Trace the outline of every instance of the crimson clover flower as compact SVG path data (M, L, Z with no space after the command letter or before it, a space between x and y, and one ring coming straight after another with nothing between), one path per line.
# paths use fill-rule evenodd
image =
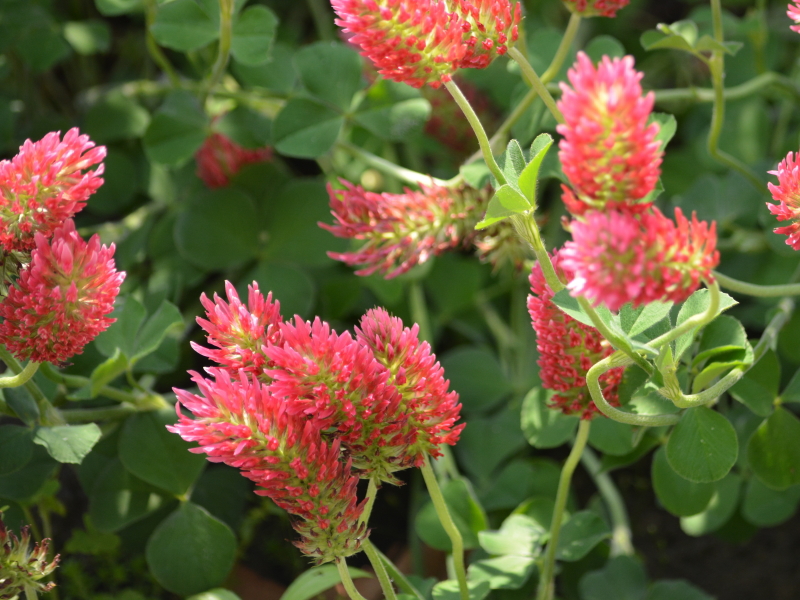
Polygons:
M458 64L459 68L485 68L498 56L504 55L508 49L508 45L518 40L518 27L521 17L521 8L520 3L507 0L444 0L449 10L459 15L469 26L466 41L468 51Z
M19 359L40 362L62 363L72 356L81 353L84 346L116 320L107 316L111 312L125 273L116 271L113 255L116 247L101 245L98 235L93 235L87 243L76 231L73 220L67 220L54 233L50 241L41 232L35 235L36 248L32 251L30 264L22 270L19 278L0 305L0 315L4 319L0 326L0 341Z
M21 529L19 539L13 532L8 530L0 517L0 600L14 600L24 595L29 590L35 593L48 592L56 586L53 582L44 583L40 581L51 574L59 563L59 556L48 562L49 539L45 539L40 543L36 543L31 550L30 544L31 540L29 525Z
M560 254L562 267L574 274L567 286L574 295L583 295L596 305L602 303L612 310L617 310L630 301L635 307L655 301L684 301L695 291L703 280L713 280L712 269L719 263L719 253L716 249L716 223L699 222L693 213L691 221L686 219L679 208L675 209L675 223L654 207L651 212L636 215L617 211L602 212L594 211L586 214L584 220L575 220L570 225L573 241L566 243Z
M59 132L51 132L37 142L26 140L15 157L10 160L0 161L0 244L7 250L31 250L36 246L35 233L41 233L48 239L57 227L80 211L85 205L87 200L103 183L103 166L100 162L107 156L105 147L96 147L87 135L81 135L76 127L66 133L62 140ZM84 173L87 168L100 164L95 170Z
M617 11L629 4L630 0L562 0L569 10L584 17L600 16L605 17L615 17Z
M390 382L396 387L402 399L402 409L408 419L405 425L408 439L414 439L405 451L408 463L418 467L424 463L426 453L436 457L441 456L440 444L455 445L465 424L455 425L461 412L457 392L448 390L450 384L444 377L444 372L427 342L421 342L418 337L419 328L416 324L410 328L404 327L401 319L391 316L385 309L378 308L367 311L355 333L357 340L371 350L378 362L387 368L391 374Z
M787 5L787 16L795 22L795 25L790 26L790 29L800 34L800 1L796 0L792 0L794 2Z
M356 489L358 478L351 473L350 461L341 459L340 440L324 441L320 429L322 421L292 412L292 404L273 394L269 388L242 370L234 376L226 369L208 368L212 380L190 371L199 395L176 388L178 423L166 428L188 441L200 444L191 452L207 454L210 462L221 462L239 469L260 488L256 493L270 497L279 506L301 519L292 524L303 538L295 544L304 552L321 563L356 553L365 534L365 526L358 521L364 506L357 501ZM193 414L193 418L181 412L181 405Z
M273 157L271 148L248 149L239 145L223 134L216 132L208 136L195 155L197 166L197 176L210 188L218 188L227 186L231 180L245 165L269 161Z
M613 349L595 328L583 324L564 313L552 302L553 292L543 276L541 266L537 263L533 268L529 280L533 294L528 296L527 306L537 338L539 374L544 387L555 392L550 401L550 406L568 415L575 414L590 420L598 411L590 395L585 378L588 371L595 363L613 353ZM619 406L618 387L622 378L623 368L614 368L600 376L604 397L612 406ZM563 250L553 252L552 261L557 272L569 279L572 273L563 260Z
M790 246L795 250L800 250L800 164L796 161L800 157L800 153L796 154L789 152L784 160L780 162L776 170L768 172L778 177L778 185L769 182L768 187L775 201L779 202L778 205L766 203L770 212L775 215L778 221L794 221L789 225L774 229L775 233L787 235L786 244ZM800 8L798 8L798 18L800 18Z
M659 177L662 153L656 137L660 126L654 122L648 124L654 101L653 92L643 96L640 81L643 74L633 69L634 62L631 56L611 59L605 55L596 68L586 53L580 52L576 64L567 72L572 87L562 82L561 87L563 94L558 104L566 122L556 128L563 137L559 144L559 158L571 187L563 186L563 199L569 211L578 216L591 209L643 210L650 204L641 202L654 190Z
M378 271L385 273L386 278L395 277L426 261L433 256L469 243L474 235L473 228L478 220L485 200L484 193L466 188L458 190L434 185L422 187L421 191L406 189L404 194L374 193L342 180L345 189L336 190L329 186L331 212L335 220L334 225L318 224L338 237L367 241L357 251L344 253L328 252L329 257L347 264L363 267L355 274L368 275Z

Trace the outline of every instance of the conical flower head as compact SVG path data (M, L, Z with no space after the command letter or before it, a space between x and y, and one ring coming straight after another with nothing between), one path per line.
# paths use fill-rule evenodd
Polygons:
M610 17L616 16L616 12L629 4L630 0L563 0L564 3L571 12L581 15L583 17L591 17L595 16Z
M570 212L579 215L588 210L607 208L629 210L642 210L647 207L640 202L655 188L659 177L662 153L656 137L659 131L658 123L648 123L654 100L652 92L643 97L640 82L643 73L635 71L633 58L629 56L612 59L605 55L596 68L587 54L580 52L576 64L567 72L572 87L562 83L562 96L558 103L566 122L556 128L563 137L559 144L559 158L572 189L565 186L563 198Z
M72 356L82 352L83 347L115 321L107 316L111 312L125 273L116 271L113 256L115 247L101 245L99 236L95 235L87 242L80 238L71 219L55 230L51 241L41 233L36 234L36 248L32 254L29 266L23 270L17 282L0 305L0 315L4 319L0 326L0 340L18 359L62 363Z
M270 389L242 370L234 376L225 369L209 368L210 380L193 371L192 379L199 389L198 395L176 388L178 423L167 428L186 440L200 445L191 452L207 454L210 462L222 462L238 469L261 488L256 492L271 498L275 503L300 519L292 524L303 538L295 545L320 563L355 554L366 531L358 521L364 507L357 502L357 477L352 475L350 463L342 460L339 441L324 442L318 421L303 414L292 414L290 403L270 393ZM194 416L189 418L181 409L181 405Z
M444 370L437 361L427 342L421 342L418 337L419 326L415 324L412 328L404 327L401 319L391 316L385 309L378 308L367 311L356 332L358 342L371 350L375 357L391 374L390 383L394 385L402 397L402 412L408 417L405 426L407 439L417 439L407 447L404 463L408 465L421 466L424 462L426 453L435 457L442 456L438 446L444 443L454 446L465 424L455 425L461 412L457 392L449 390L449 382L444 379Z
M586 384L586 374L595 363L611 354L614 350L595 328L582 324L560 310L552 301L553 293L543 275L541 266L537 263L533 268L529 279L532 293L528 298L528 309L537 338L539 374L545 388L556 392L550 400L550 407L569 415L579 415L584 419L590 419L598 412ZM623 368L615 368L604 373L600 378L604 396L611 405L618 406L618 387L622 377ZM572 274L563 264L561 257L562 251L552 255L553 264L560 276L569 280Z
M51 237L55 229L82 209L88 199L102 184L103 165L99 163L107 156L105 147L98 147L85 135L81 135L76 127L67 132L62 140L59 132L48 133L42 140L36 142L26 141L13 159L0 161L0 244L7 250L32 250L35 246L35 233L41 233L47 238ZM100 164L95 170L84 173L87 168Z
M26 595L26 590L41 593L49 591L56 585L52 582L44 583L40 581L51 574L57 566L59 561L59 556L48 562L47 554L50 540L46 539L30 548L31 541L28 525L21 529L19 539L13 532L8 530L0 517L0 600L12 600Z
M775 233L787 235L786 244L790 246L795 250L800 250L800 165L798 161L800 153L796 155L790 152L784 160L779 163L777 170L768 172L778 177L778 185L769 182L768 187L775 201L780 203L776 205L767 203L768 210L777 217L777 221L793 221L790 225L774 229Z
M355 274L369 275L380 270L388 278L399 275L443 252L469 243L474 235L474 224L481 219L486 194L465 188L458 190L437 186L423 186L421 191L406 189L404 194L374 193L342 180L345 189L336 190L329 186L331 212L335 220L334 225L318 224L338 237L367 241L358 251L343 253L328 252L331 258L362 267Z
M596 305L602 303L612 310L617 310L630 301L635 307L655 301L684 301L698 288L701 282L713 280L712 269L719 263L719 254L716 248L716 223L699 222L693 214L691 222L685 218L679 208L675 209L676 224L653 207L652 212L636 215L616 211L587 213L584 220L576 220L571 223L572 241L566 243L560 254L562 267L574 273L568 287L573 295L583 295Z
M444 0L450 11L459 15L469 26L469 30L465 30L468 51L460 61L458 66L462 68L486 68L497 56L505 55L509 46L518 39L518 27L521 17L521 7L519 3L508 0Z
M389 483L398 483L391 473L406 467L407 448L416 441L416 431L407 428L407 416L402 413L402 397L389 380L390 372L375 359L370 349L356 342L349 333L338 334L318 318L311 324L297 316L293 322L281 324L282 346L265 347L265 352L274 365L266 374L274 379L270 386L271 393L287 402L292 413L316 420L321 430L334 429L353 461L353 467L365 477L375 477Z
M200 149L196 152L195 157L197 165L197 176L210 188L218 188L227 186L231 180L245 165L269 161L273 157L271 148L248 149L239 145L223 134L216 132L207 137Z
M791 26L790 25L790 29L800 34L800 0L792 0L794 1L787 6L787 16L794 21L795 25Z
M248 305L241 302L235 288L230 282L225 281L227 302L215 294L212 302L205 294L201 294L201 302L206 311L206 318L197 317L197 322L206 331L208 343L216 348L207 348L192 342L193 349L200 354L233 371L243 369L261 378L264 378L263 370L268 360L263 350L263 346L279 343L279 326L282 321L279 301L273 301L271 292L265 298L259 290L257 281L248 286Z

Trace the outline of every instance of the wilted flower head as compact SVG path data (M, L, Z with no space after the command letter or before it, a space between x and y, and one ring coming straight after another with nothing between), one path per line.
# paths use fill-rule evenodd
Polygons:
M115 247L101 245L99 236L95 235L87 242L78 235L72 220L67 220L60 228L56 229L50 241L41 232L35 235L36 248L32 254L29 266L22 271L17 282L0 305L0 315L4 319L0 326L0 340L17 358L60 363L83 351L83 347L115 321L107 316L111 312L125 273L116 271L113 256Z
M607 17L612 17L616 16L616 12L629 4L630 0L562 0L571 12L579 14L584 17L600 16Z
M200 149L196 152L195 157L197 165L197 176L210 188L217 188L226 186L230 183L230 179L238 173L244 165L268 161L273 157L271 148L248 149L239 145L226 136L217 132L207 137Z
M7 529L0 517L0 600L12 600L26 595L26 590L41 593L50 591L56 584L52 582L42 584L41 580L51 574L57 566L60 557L56 556L50 563L47 557L50 539L46 539L30 548L31 539L28 526L23 527L20 532L20 538Z
M775 233L787 235L786 244L790 246L795 250L800 250L800 165L797 160L800 156L800 152L796 155L790 152L784 160L779 163L777 170L768 172L777 176L779 182L777 186L769 182L768 187L775 201L780 202L776 205L767 203L768 210L780 221L794 221L788 226L776 228ZM800 19L800 8L798 8L798 16Z
M479 220L484 200L482 193L469 189L457 190L436 186L423 186L421 191L406 189L404 194L377 193L371 192L342 180L345 190L336 190L329 185L331 211L336 221L332 226L320 222L321 227L342 238L367 240L356 252L341 253L329 252L331 258L362 267L356 274L369 275L377 271L385 273L387 278L395 277L426 261L433 256L468 243L473 234L474 224Z
M588 371L595 363L613 353L613 349L595 328L582 324L564 313L552 302L553 292L545 280L541 267L538 263L533 268L529 279L533 294L528 296L528 309L537 338L539 374L544 387L555 392L550 401L551 407L568 414L580 415L584 419L591 419L598 411L587 388L585 378ZM618 386L622 378L623 368L614 368L601 375L600 380L606 400L614 406L619 406ZM563 250L554 253L552 257L553 264L559 274L569 279L572 274L562 261Z
M615 211L586 213L584 221L576 220L571 223L572 241L566 243L560 254L562 267L574 273L568 286L573 295L583 295L596 305L602 303L612 310L617 310L630 301L635 307L655 301L683 301L695 291L703 280L713 280L712 269L719 263L719 254L716 248L716 224L698 221L694 214L689 222L678 207L675 211L676 224L653 207L652 211L638 215Z
M562 96L558 103L566 122L556 128L564 137L559 144L559 157L571 188L564 187L564 200L569 211L578 215L593 208L607 208L631 210L643 210L646 206L638 203L654 189L659 177L662 153L656 137L659 131L658 123L648 123L654 100L652 91L643 97L640 82L643 73L635 71L633 57L610 59L605 55L596 68L586 54L580 51L576 64L567 72L572 87L562 82Z
M102 162L106 155L105 147L98 147L85 135L81 135L76 127L68 131L61 141L60 132L49 133L41 140L36 142L26 141L13 159L0 161L0 243L7 250L32 250L35 245L35 233L41 233L48 239L56 228L83 208L87 200L102 184L103 164L99 165L94 171L82 172L90 167Z
M787 16L794 21L797 25L790 26L790 29L796 32L800 33L800 0L792 0L794 1L787 6Z
M426 454L436 457L443 455L437 446L444 443L454 446L465 424L455 425L461 412L457 392L448 390L450 384L444 377L444 370L437 361L427 342L421 342L418 337L419 326L404 328L402 320L391 316L385 309L377 308L368 311L360 322L360 327L356 332L357 341L371 350L375 357L391 374L390 381L396 388L402 397L402 412L407 416L406 439L417 439L405 450L409 465L422 466Z
M263 376L263 369L268 362L263 350L263 346L279 343L279 326L282 321L280 313L280 305L277 300L273 302L271 292L265 299L256 282L248 286L248 304L242 303L233 285L226 280L225 285L227 302L215 294L212 302L205 294L201 294L201 302L206 311L206 319L198 317L197 322L206 332L208 342L217 349L207 348L192 342L193 349L200 354L233 371L243 369L258 376Z
M357 523L363 508L357 501L356 489L358 478L352 475L349 462L340 460L339 440L328 443L323 440L318 421L306 418L304 414L293 414L289 402L270 393L270 388L241 371L233 377L225 369L209 368L210 380L192 371L192 379L199 389L199 395L176 388L178 423L167 428L189 442L197 442L200 446L190 451L207 454L210 462L222 462L238 469L261 488L257 493L268 496L279 506L303 520L292 523L303 539L296 544L305 554L313 557L320 563L355 554L365 533L364 526ZM190 411L194 418L184 415L181 406Z

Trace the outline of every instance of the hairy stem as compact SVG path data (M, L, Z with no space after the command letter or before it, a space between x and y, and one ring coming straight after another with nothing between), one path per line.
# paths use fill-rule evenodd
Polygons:
M350 575L345 558L340 557L335 560L341 580L346 591L351 600L366 600L357 590Z
M516 48L511 48L508 53L510 57L518 63L525 78L545 104L557 122L563 124L564 118L555 101L547 88L523 54Z
M743 282L727 276L715 271L713 274L715 278L722 287L731 291L756 297L772 297L795 296L800 295L800 284L770 285L760 285Z
M368 558L377 576L386 600L397 600L397 598L392 583L385 566L375 547L372 544L368 538L362 542L362 547Z
M359 519L359 525L368 523L374 504L379 485L377 480L373 477L369 478L368 488L366 494L367 501L363 511Z
M706 325L716 317L719 311L720 299L720 291L718 283L715 281L708 285L709 295L709 305L706 312L692 316L683 323L670 331L648 342L648 345L655 348L659 348L683 335Z
M19 387L25 384L37 371L39 369L40 363L30 361L20 372L12 376L0 377L0 388L6 388Z

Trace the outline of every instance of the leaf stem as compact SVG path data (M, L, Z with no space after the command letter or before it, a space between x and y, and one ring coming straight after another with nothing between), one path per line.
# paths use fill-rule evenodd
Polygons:
M719 285L715 280L711 284L707 284L709 292L709 305L706 312L692 316L679 326L649 342L648 345L653 347L658 348L676 339L681 336L705 325L714 319L717 315L719 311L720 301L720 292Z
M793 296L800 295L800 284L770 285L760 285L743 282L727 276L715 271L713 275L722 287L731 291L756 297L772 297Z
M543 101L555 119L560 124L564 124L564 118L555 101L547 88L523 54L516 48L512 47L508 52L509 57L518 63L525 78L538 95Z
M554 596L554 574L557 548L561 527L569 493L572 476L587 444L591 424L591 420L580 420L576 436L571 450L561 471L550 529L550 533L539 582L537 600L552 600Z
M38 370L41 363L30 361L20 372L12 376L0 377L0 388L8 388L19 387L25 384L36 372Z
M343 557L338 557L335 561L342 582L347 593L351 600L366 600L357 590L349 573L346 561Z
M563 63L567 56L578 31L582 18L580 14L576 13L571 13L570 19L564 34L557 50L550 64L540 78L542 83L546 84L553 80L559 72Z
M220 26L219 43L217 57L208 80L205 85L201 97L201 102L204 103L209 93L217 86L224 76L230 56L230 52L232 41L232 37L234 4L234 0L219 0L220 12Z
M39 410L40 415L39 419L41 424L46 426L63 425L65 422L58 409L56 409L35 382L29 378L24 384L24 386L32 396ZM19 374L24 370L19 361L10 353L4 345L0 344L0 358L7 366L9 370L16 374Z
M145 0L146 41L146 45L148 52L153 60L161 69L166 75L170 81L171 86L174 88L180 87L181 83L177 72L160 48L151 32L151 29L154 23L157 9L156 0Z
M625 555L629 556L634 554L630 524L624 500L609 474L601 470L601 462L590 448L586 446L581 457L582 464L594 481L608 509L612 524L611 556Z
M64 374L60 372L49 363L42 363L40 370L46 378L56 383L75 388L80 388L85 387L91 384L91 378L81 376ZM108 386L103 386L97 390L98 395L114 400L125 403L136 404L140 402L140 398L131 393Z
M386 568L377 551L369 539L365 539L361 545L369 560L377 576L384 594L385 600L398 600L394 590L392 582L387 572Z
M139 411L137 407L127 403L115 406L102 408L88 409L70 409L62 410L61 414L67 423L83 423L118 420L125 418Z

